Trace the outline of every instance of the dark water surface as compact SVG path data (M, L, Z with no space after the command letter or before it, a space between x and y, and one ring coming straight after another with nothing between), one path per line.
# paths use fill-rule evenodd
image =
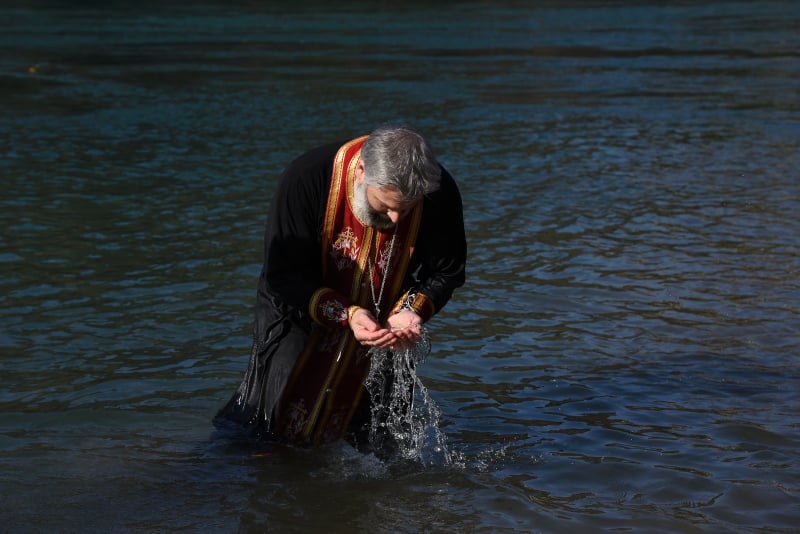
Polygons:
M571 2L329 3L136 3L19 1L0 7L0 518L5 531L402 532L797 532L800 512L800 3L787 1L678 3ZM235 388L245 368L264 220L277 174L292 157L317 144L365 133L377 123L403 118L423 131L462 186L470 247L469 283L431 326L434 351L419 371L439 407L453 462L381 462L338 445L315 451L287 450L269 457L214 437L210 419Z

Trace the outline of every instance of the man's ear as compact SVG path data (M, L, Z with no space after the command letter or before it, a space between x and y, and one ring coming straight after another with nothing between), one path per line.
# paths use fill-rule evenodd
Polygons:
M365 175L365 168L363 160L359 159L357 163L354 176L356 185L360 185L364 181Z

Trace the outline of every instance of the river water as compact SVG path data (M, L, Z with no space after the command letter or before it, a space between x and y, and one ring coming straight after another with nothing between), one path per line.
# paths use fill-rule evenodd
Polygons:
M239 2L81 2L21 0L0 7L0 521L8 532L593 532L790 532L800 524L800 18L798 2L554 2ZM470 250L468 283L430 326L433 351L417 372L441 411L439 426L451 457L414 462L381 461L339 444L316 450L284 449L269 455L215 436L210 418L232 393L246 367L263 226L277 175L291 158L320 143L361 135L381 122L404 120L424 132L462 189Z

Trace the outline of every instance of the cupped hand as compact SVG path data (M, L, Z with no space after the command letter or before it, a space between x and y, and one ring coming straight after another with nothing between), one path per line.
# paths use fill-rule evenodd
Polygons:
M411 310L403 310L389 317L388 322L389 329L396 335L397 339L395 343L395 348L402 348L400 349L410 348L418 342L422 334L422 319L417 313Z
M349 323L355 338L361 345L370 346L374 346L380 348L392 348L398 341L398 335L389 328L381 326L370 312L364 308L360 308L354 312L350 319Z

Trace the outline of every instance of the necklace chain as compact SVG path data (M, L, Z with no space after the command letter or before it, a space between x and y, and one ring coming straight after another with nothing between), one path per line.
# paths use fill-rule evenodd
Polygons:
M384 291L386 280L389 274L389 270L394 249L397 232L397 228L395 225L395 230L390 243L384 274L381 281L379 293L376 299L372 259L368 257L368 263L370 282L370 287L372 299L375 309L375 314L377 319L380 320L380 305ZM376 261L380 251L379 247L376 251Z

